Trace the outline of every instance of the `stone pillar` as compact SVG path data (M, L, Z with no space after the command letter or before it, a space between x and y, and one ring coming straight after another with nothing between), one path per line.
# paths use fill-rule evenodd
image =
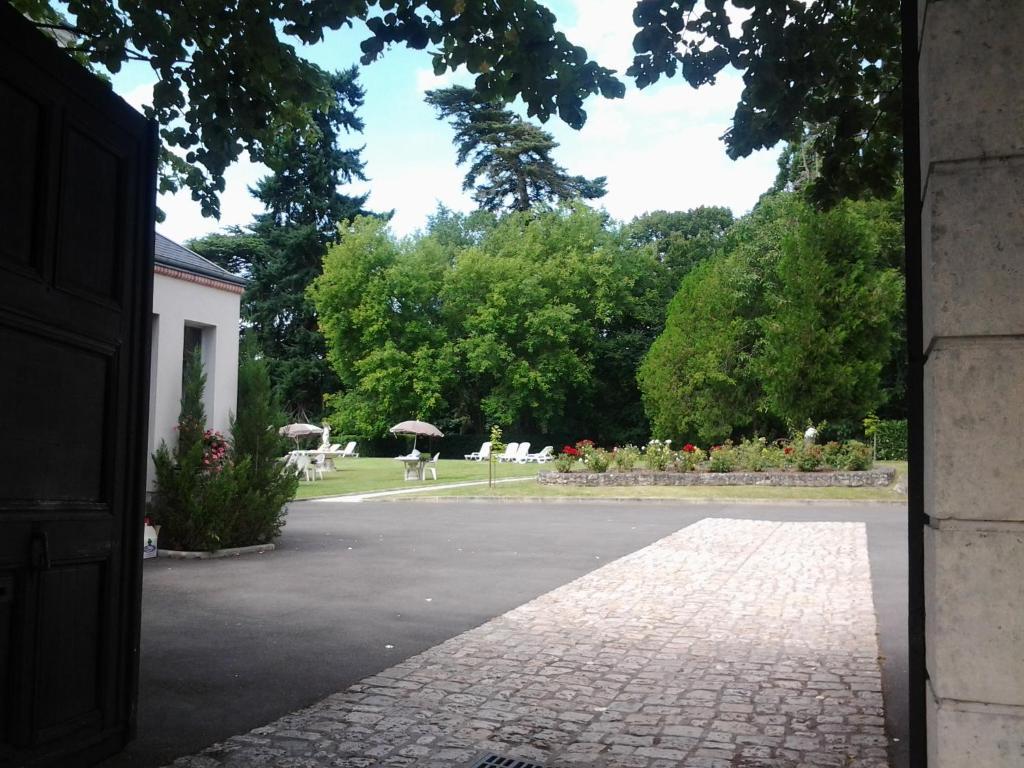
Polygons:
M1024 2L1020 0L919 0L923 345L923 430L924 570L928 768L1018 768L1024 765Z

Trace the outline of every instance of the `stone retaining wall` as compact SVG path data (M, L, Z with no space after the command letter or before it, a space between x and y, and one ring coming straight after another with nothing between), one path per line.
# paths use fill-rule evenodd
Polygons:
M891 484L895 476L894 468L879 468L866 471L827 471L805 472L793 471L716 473L706 472L659 472L647 470L638 470L630 472L584 473L583 472L561 473L552 471L539 473L538 480L541 484L590 487L609 486L737 486L743 485L801 487L884 487Z

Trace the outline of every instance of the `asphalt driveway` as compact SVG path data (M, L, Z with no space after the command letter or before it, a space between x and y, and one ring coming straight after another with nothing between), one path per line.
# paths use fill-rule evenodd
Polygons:
M900 767L906 727L906 510L898 505L582 503L510 504L393 502L334 504L294 503L276 552L215 561L147 561L143 603L143 648L138 741L104 766L157 766L306 706L608 563L706 517L723 517L786 521L861 521L866 522L890 735L896 737L893 765Z

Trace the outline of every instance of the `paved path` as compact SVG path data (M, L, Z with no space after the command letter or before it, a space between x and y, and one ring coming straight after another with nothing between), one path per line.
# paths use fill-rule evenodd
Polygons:
M552 767L581 765L632 768L696 768L822 766L877 768L887 766L878 653L865 530L863 523L788 523L707 518L305 709L174 763L182 768L203 768L265 765L286 768L467 765L485 750L536 760Z
M496 484L534 480L534 477L521 477L519 478L509 478L490 481L473 481L427 486L420 486L409 488L393 489L375 492L354 493L332 496L312 498L307 500L312 503L359 503L369 500L411 494L422 494L426 490L435 491L488 485L492 482Z

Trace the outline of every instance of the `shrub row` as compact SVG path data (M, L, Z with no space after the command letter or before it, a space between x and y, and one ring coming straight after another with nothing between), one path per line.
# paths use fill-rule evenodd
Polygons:
M738 444L731 441L711 447L707 452L689 443L678 450L672 449L670 441L651 440L642 450L630 444L609 451L596 446L589 440L580 441L574 446L565 446L554 462L554 469L559 472L583 471L601 473L608 471L627 472L640 467L655 471L692 472L697 470L722 473L736 471L761 472L774 469L801 471L825 469L855 471L871 469L873 463L871 446L857 440L835 441L821 445L805 443L802 434L787 440L769 442L762 438L743 439Z

